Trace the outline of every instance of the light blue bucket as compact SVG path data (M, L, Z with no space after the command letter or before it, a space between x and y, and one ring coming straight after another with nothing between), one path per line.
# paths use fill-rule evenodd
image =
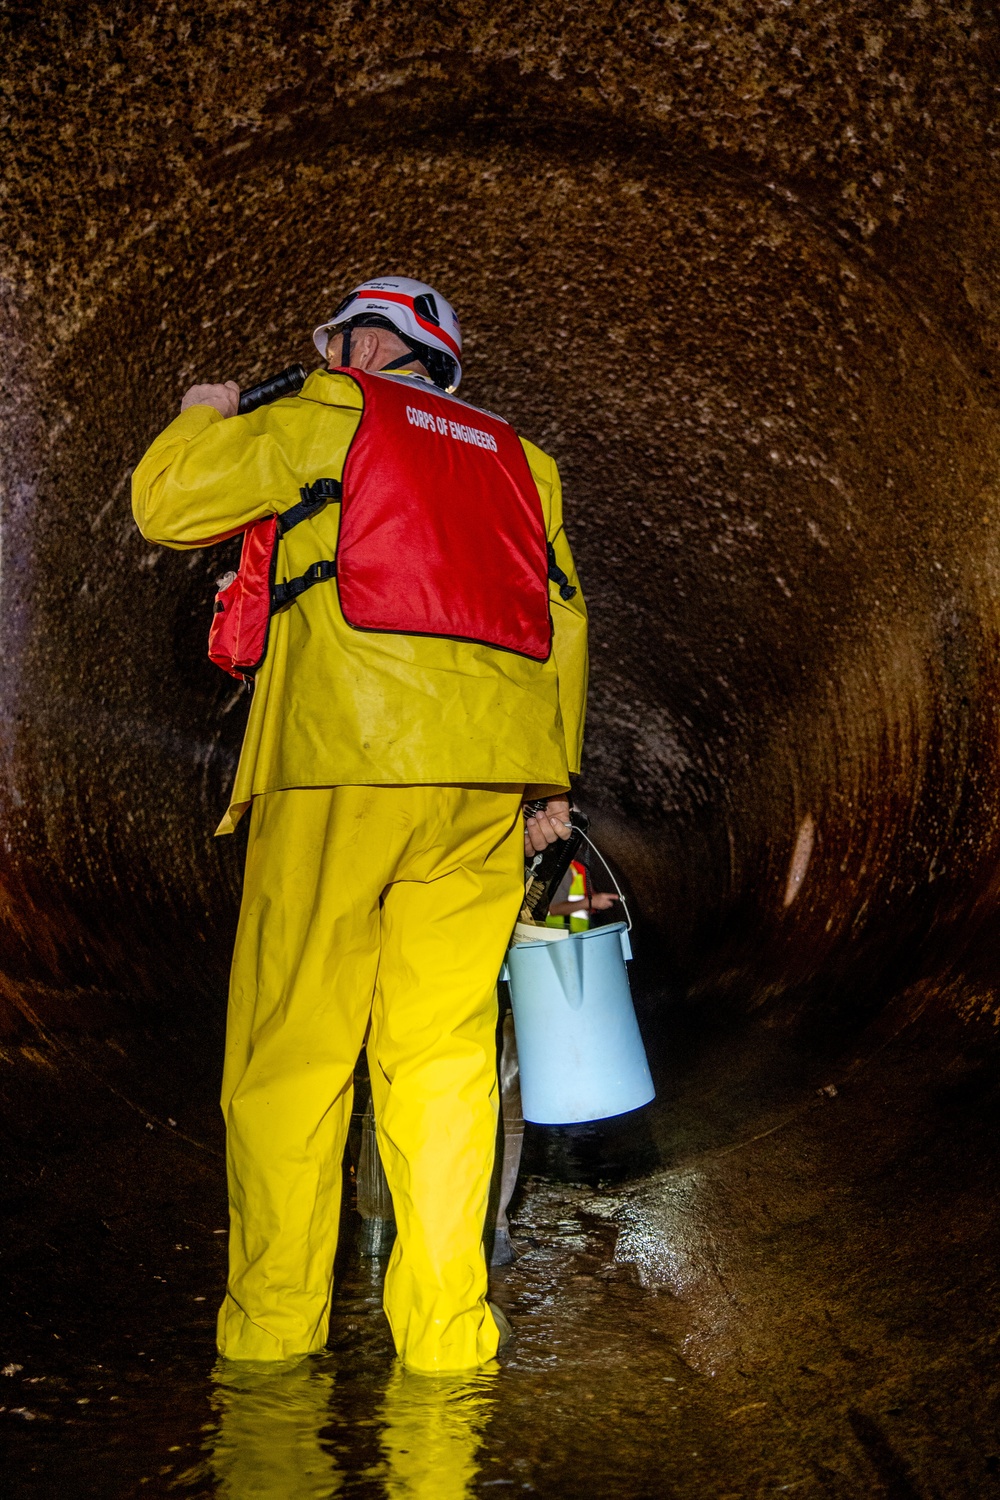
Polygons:
M606 1118L633 1110L651 1101L655 1092L630 993L625 961L632 957L626 923L616 923L568 935L556 941L518 942L508 950L505 973L510 986L519 1061L524 1119L539 1124L571 1124Z

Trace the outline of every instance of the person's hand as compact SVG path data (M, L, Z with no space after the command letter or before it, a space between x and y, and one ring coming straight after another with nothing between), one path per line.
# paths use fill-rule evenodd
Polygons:
M529 817L525 823L525 854L528 859L535 853L541 852L558 838L567 839L571 832L569 799L565 797L549 797L546 802L545 808Z
M228 381L223 384L204 384L192 386L185 394L181 403L181 413L195 405L207 405L216 409L224 418L233 416L237 414L240 395L240 387L235 381Z
M548 910L550 915L567 915L571 916L592 911L602 911L607 910L619 899L617 894L608 892L597 892L588 897L569 899L551 904Z

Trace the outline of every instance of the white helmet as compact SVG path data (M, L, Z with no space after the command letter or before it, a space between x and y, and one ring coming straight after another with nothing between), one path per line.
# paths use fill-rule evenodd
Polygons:
M409 345L411 351L383 368L390 369L411 362L415 354L425 366L434 382L443 389L454 392L460 383L462 342L459 320L452 306L427 283L404 277L386 277L367 281L356 287L336 309L331 319L316 329L312 338L319 352L325 359L332 332L348 333L351 327L389 327ZM345 341L344 356L349 353Z

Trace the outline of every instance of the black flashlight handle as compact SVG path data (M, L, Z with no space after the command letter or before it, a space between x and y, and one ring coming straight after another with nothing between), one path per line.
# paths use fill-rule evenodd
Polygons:
M280 398L297 394L302 387L307 377L307 371L303 365L295 364L258 384L242 391L237 412L244 415Z

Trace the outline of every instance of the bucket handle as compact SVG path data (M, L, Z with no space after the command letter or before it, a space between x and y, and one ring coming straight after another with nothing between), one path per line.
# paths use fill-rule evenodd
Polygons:
M624 911L627 922L627 931L631 932L633 924L627 903L613 871L604 856L587 833L582 830L578 830L583 838L598 856L611 879Z

